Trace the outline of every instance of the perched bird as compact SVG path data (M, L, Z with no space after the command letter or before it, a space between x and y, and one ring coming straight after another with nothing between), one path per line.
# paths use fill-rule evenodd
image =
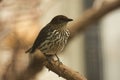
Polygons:
M69 37L70 33L66 26L68 25L66 24L70 21L72 21L74 20L66 17L67 16L61 15L57 15L59 16L55 16L50 22L51 23L49 23L41 30L36 39L32 47L25 52L28 53L34 53L36 49L38 49L47 57L55 55L59 61L59 59L58 56L56 54L62 51L66 44Z

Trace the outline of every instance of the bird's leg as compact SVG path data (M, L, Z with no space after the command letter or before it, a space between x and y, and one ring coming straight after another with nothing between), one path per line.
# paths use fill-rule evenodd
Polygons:
M62 63L56 53L55 55L60 66L61 62Z
M57 55L56 53L55 55L56 57L58 62L60 62L60 60L58 56Z
M57 55L57 54L55 54L56 57L58 62L58 66L59 68L62 63ZM62 74L61 71L60 74ZM58 75L59 77L61 76L59 75Z

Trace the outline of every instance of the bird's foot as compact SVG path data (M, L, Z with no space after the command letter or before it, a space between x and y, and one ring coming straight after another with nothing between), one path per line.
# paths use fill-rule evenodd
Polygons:
M55 55L57 59L56 61L58 62L58 66L60 66L62 63L56 53Z

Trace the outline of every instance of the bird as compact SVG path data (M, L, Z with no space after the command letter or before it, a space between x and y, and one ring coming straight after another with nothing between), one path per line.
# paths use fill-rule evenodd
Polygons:
M24 53L28 53L33 54L36 50L37 49L41 51L46 57L47 58L50 56L56 56L58 61L60 61L57 55L57 53L63 52L62 51L67 43L69 36L70 36L70 32L67 27L67 23L71 21L72 21L74 20L63 15L58 15L56 16L44 27L43 28L39 33L33 44L31 48L30 48Z

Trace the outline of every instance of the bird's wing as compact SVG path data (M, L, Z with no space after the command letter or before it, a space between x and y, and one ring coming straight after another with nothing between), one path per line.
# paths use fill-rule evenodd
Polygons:
M30 53L33 53L34 52L37 47L38 49L39 44L40 46L42 42L43 43L49 35L48 36L48 32L52 32L50 30L50 25L46 25L40 32L37 37L31 49Z

